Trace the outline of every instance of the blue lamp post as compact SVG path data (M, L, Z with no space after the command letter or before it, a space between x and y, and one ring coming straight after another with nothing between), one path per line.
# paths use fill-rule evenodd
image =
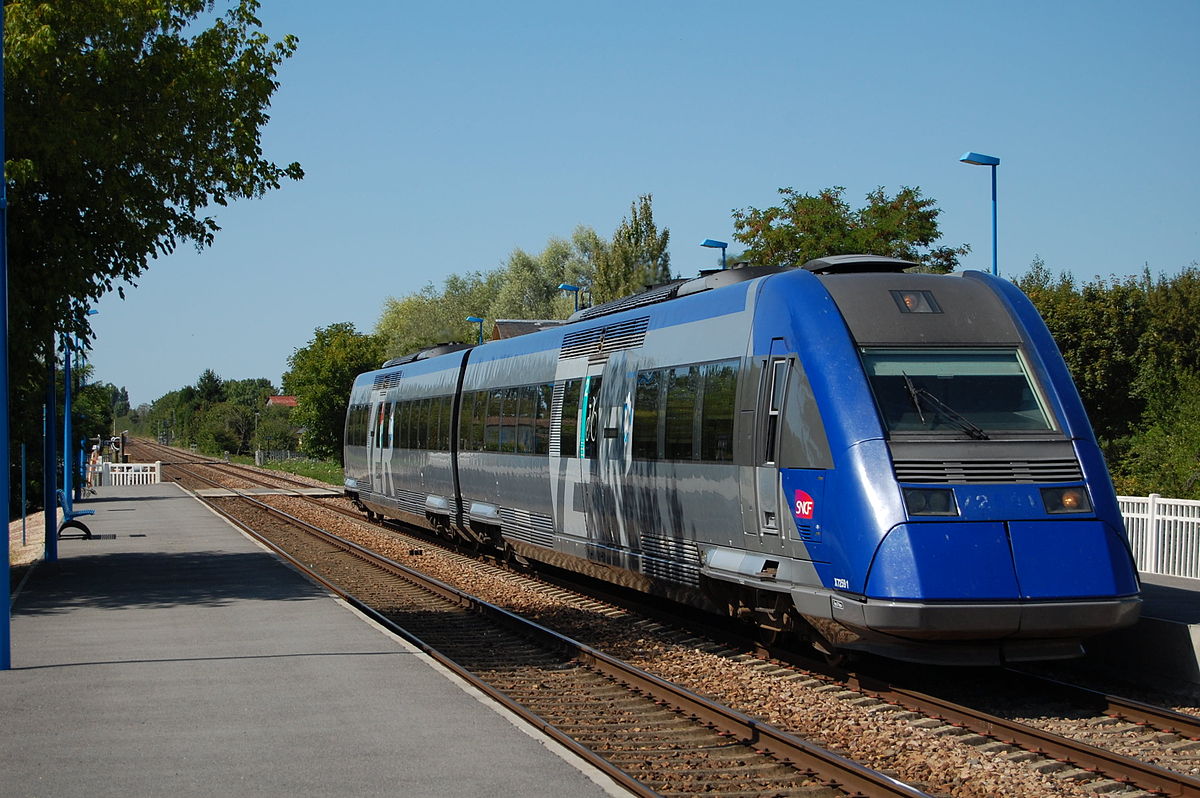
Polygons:
M469 322L478 324L478 343L480 346L483 342L483 325L485 320L482 318L474 316L469 316L465 319Z
M996 168L1000 162L1000 158L967 151L960 159L961 162L973 165L988 166L991 170L992 229L993 256L992 261L992 275L998 275L997 247L997 207Z
M580 287L575 285L565 283L561 283L557 286L559 290L572 292L574 297L574 311L579 311L579 297Z
M726 250L729 243L706 238L701 244L702 247L713 248L719 248L721 251L722 265L722 269L726 269Z
M64 382L63 463L62 502L64 519L58 530L60 534L64 529L71 527L80 530L85 538L91 538L90 530L76 518L94 514L94 510L75 511L73 507L73 473L76 467L72 437L72 382L71 363L72 339L67 337L64 342L64 363L63 376ZM96 311L88 311L90 315Z

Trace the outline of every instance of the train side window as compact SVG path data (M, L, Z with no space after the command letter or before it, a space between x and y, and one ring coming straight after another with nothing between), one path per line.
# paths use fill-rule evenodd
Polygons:
M663 412L662 391L666 383L664 370L639 371L637 381L632 436L632 456L636 459L653 460L662 459L662 426Z
M500 451L510 453L518 451L516 447L516 428L519 409L519 389L514 387L504 388L504 400L500 436Z
M708 364L703 367L704 377L700 459L709 462L733 462L733 452L734 412L738 369L738 360Z
M441 425L440 423L441 434L439 440L439 451L449 451L451 448L451 441L454 434L453 424L453 401L450 395L440 396L441 412Z
M432 451L439 450L441 446L442 429L445 421L442 417L442 404L441 397L433 397L428 400L430 416L429 419L429 430L427 442L427 449Z
M485 432L486 426L488 393L482 390L474 391L475 399L472 415L471 450L483 452L485 449Z
M693 460L697 452L695 445L695 418L700 372L697 366L680 366L670 370L666 398L666 419L664 455L667 460Z
M407 449L411 448L411 426L412 422L411 417L411 400L406 400L399 403L398 417L398 423L399 427L397 444L399 448Z
M497 388L488 392L487 412L484 429L484 450L491 452L501 451L501 427L503 418L505 390Z
M474 392L463 392L461 399L459 416L458 447L460 451L467 451L471 449L470 438L472 426L474 398Z
M452 448L451 443L455 439L456 431L454 426L453 401L453 397L448 395L441 397L442 411L440 450L444 451L448 451Z
M508 450L523 454L532 450L532 386L522 386L510 389L510 395L513 400L511 415L512 442Z
M560 453L562 457L578 457L578 419L580 404L582 380L578 379L565 381L562 403L560 429Z
M534 386L535 394L535 401L533 425L534 446L533 453L539 455L548 455L549 449L550 415L553 392L553 384L548 383Z

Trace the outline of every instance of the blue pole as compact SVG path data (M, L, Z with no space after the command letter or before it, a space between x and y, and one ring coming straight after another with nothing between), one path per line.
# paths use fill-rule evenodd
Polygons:
M64 339L64 365L63 369L64 389L63 452L63 480L62 501L65 519L71 519L73 508L73 494L72 471L74 467L73 460L71 408L72 393L71 356L71 344L69 337Z
M51 333L45 344L45 351L47 375L43 431L43 496L44 518L44 558L46 562L58 562L57 472L57 444L55 431L57 406L56 391L56 352L54 344L54 334Z
M991 165L991 182L992 216L993 259L992 269L992 274L998 277L998 266L997 243L998 242L997 229L997 165Z
M3 37L4 23L3 4L0 2L0 313L3 317L0 321L0 513L7 523L9 516L9 476L10 472L9 451L10 440L8 382L8 307L7 242L6 238L7 208L6 175L4 169L5 152L3 131L4 127ZM9 599L11 584L11 555L6 533L5 552L5 561L0 578L0 594L3 598L3 618L0 624L0 670L11 670L11 609Z

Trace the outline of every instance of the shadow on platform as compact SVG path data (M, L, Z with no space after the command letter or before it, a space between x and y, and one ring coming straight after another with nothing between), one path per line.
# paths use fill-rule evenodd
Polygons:
M276 555L265 552L238 553L203 551L180 553L111 553L74 556L51 563L39 563L17 600L13 611L31 615L63 613L80 606L107 609L183 606L187 605L220 606L239 600L286 601L319 599L328 595L324 589L288 569L281 569ZM81 542L73 545L102 546L103 542ZM263 578L274 572L278 577Z

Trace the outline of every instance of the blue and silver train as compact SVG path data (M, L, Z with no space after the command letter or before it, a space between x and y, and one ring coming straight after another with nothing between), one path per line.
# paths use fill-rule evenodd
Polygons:
M712 272L576 313L566 324L477 346L446 345L390 362L354 382L345 427L345 493L370 515L401 519L521 559L544 562L750 620L771 634L798 634L830 654L863 651L923 662L986 663L1078 656L1085 637L1135 623L1140 608L1139 585L1113 488L1085 412L1056 345L1029 300L1010 283L977 271L943 276L905 272L914 263L855 254L818 259L799 268L749 267Z

